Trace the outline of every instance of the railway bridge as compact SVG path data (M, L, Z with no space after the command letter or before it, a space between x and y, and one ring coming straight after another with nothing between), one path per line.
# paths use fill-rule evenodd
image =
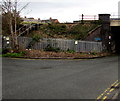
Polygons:
M120 53L120 18L118 18L114 19L116 18L110 20L110 24L111 32L113 40L115 43L115 49L117 53Z
M120 41L119 42L120 38L120 18L111 18L111 15L109 14L99 14L99 20L100 20L102 25L101 30L101 35L103 46L104 48L105 46L105 50L112 51L110 50L117 52L115 53L120 53L120 43L119 45Z

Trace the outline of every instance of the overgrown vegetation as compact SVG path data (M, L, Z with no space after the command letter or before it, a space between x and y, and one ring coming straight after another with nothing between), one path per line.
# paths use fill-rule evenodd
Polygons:
M30 49L33 45L34 47L34 45L37 41L38 43L40 39L42 39L41 35L38 35L36 34L32 36L32 40L29 44L27 48Z
M68 34L72 35L74 38L74 39L79 40L84 40L87 36L89 31L90 31L96 27L98 25L96 24L79 24L75 26L73 26L69 31L68 29Z
M69 39L84 40L87 36L89 31L93 30L93 29L99 25L98 23L90 23L88 24L75 24L77 25L73 24L74 25L70 24L72 25L67 24L69 25L65 24L49 24L41 25L39 30L37 31L35 31L31 33L28 35L26 36L31 37L33 36L33 35L37 33L38 34L42 36L42 37L49 38L64 38Z
M39 35L35 34L34 36L33 34L32 40L36 42L40 42L38 41L42 38L41 35Z

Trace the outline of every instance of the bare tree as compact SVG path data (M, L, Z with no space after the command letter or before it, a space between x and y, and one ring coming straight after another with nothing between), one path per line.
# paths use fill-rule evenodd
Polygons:
M17 25L18 21L17 23L17 18L20 18L20 12L24 9L26 8L29 3L28 3L25 5L19 10L17 9L18 5L18 1L16 0L2 0L1 9L2 7L2 15L5 15L6 16L5 20L7 20L6 23L7 21L6 26L8 26L10 32L9 32L11 37L12 49L15 50L19 48L18 45L18 38L16 38L20 35L17 34Z

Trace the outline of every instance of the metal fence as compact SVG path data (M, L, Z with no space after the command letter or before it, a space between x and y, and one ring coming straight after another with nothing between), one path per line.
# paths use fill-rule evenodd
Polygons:
M101 52L103 50L102 46L102 42L87 41L75 40L58 39L50 38L42 38L44 39L40 39L39 42L35 42L33 46L32 45L31 49L42 50L44 50L48 45L54 48L59 48L60 50L67 51L68 49L70 50L74 50L76 52L93 52L93 51L97 52ZM18 38L19 46L21 49L27 49L29 45L32 40L32 38L24 37L20 37Z

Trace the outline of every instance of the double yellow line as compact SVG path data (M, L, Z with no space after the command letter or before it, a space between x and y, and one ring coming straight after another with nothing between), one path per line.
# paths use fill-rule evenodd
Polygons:
M115 89L115 87L119 86L120 82L119 83L117 79L112 85L111 83L111 86L105 90L102 94L97 97L96 101L103 101L107 99L108 98L108 94L109 96ZM113 88L112 89L112 87L113 87Z

